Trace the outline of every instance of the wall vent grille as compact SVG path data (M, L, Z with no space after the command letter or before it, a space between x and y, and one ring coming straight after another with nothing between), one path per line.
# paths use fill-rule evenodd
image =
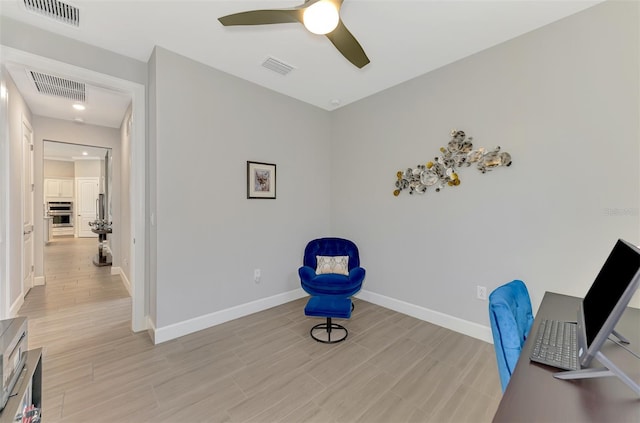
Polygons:
M79 26L79 9L75 7L57 0L23 0L27 10L53 19L63 23L77 27Z
M44 94L68 99L79 102L86 102L86 87L84 83L58 77L30 70L28 72L38 92Z
M282 75L286 75L292 71L294 67L272 57L268 57L262 64L262 66L273 71L278 73Z

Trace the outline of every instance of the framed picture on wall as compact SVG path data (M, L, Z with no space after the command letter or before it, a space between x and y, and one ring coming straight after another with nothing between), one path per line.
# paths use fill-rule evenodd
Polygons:
M276 164L247 161L247 199L276 199Z

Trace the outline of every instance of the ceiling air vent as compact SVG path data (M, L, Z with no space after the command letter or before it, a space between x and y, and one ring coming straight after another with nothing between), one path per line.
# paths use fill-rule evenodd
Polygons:
M282 75L286 75L292 71L294 67L276 59L269 56L262 64L262 66L273 71L278 73Z
M60 97L80 102L85 102L85 85L84 83L58 77L30 70L28 73L34 83L36 88L40 93L53 96Z
M57 0L23 0L27 10L56 20L63 23L78 27L79 25L79 9L75 7Z

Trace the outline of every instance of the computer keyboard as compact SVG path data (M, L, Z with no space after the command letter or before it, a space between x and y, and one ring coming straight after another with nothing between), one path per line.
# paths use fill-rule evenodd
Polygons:
M569 370L578 370L577 347L576 323L543 319L540 323L536 336L533 348L530 355L530 360L562 369Z

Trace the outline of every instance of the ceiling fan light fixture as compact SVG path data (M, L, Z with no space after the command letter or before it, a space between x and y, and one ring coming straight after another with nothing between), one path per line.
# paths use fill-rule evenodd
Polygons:
M329 33L337 27L339 20L339 15L338 10L334 4L330 1L322 0L306 8L303 13L303 18L304 26L311 32L315 34L322 35Z

